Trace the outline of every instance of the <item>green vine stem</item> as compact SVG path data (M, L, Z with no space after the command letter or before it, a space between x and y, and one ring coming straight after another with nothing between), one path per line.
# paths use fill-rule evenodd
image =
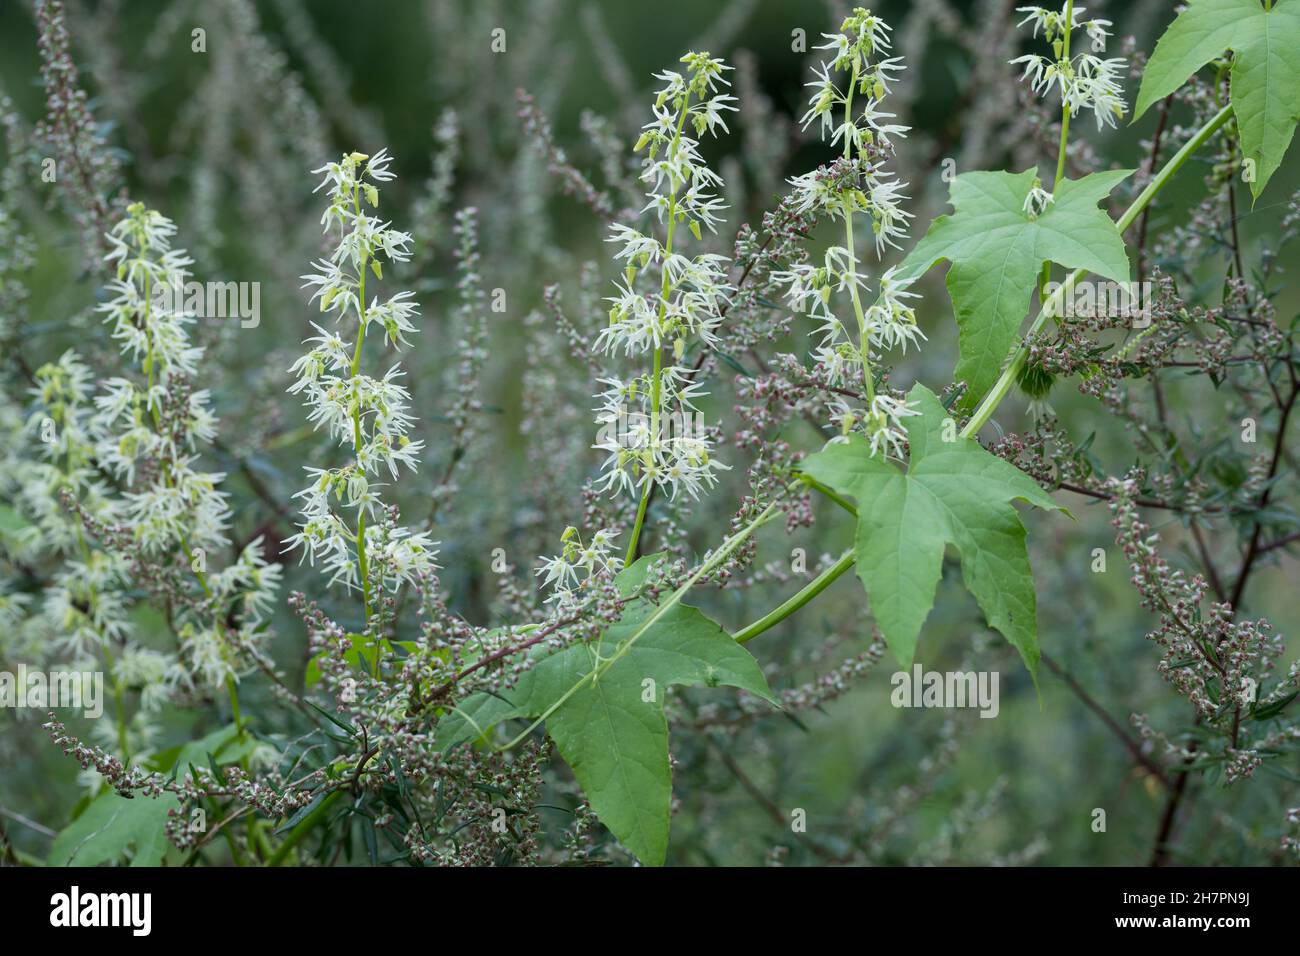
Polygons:
M855 563L855 552L851 547L837 561L822 572L806 587L763 617L733 635L736 642L741 644L745 643L796 612L812 600L850 567Z
M366 330L366 302L365 298L366 270L370 258L368 248L364 249L358 272L358 298L357 302L359 329L350 371L354 389L359 372L359 367ZM365 622L369 626L371 599L366 548L365 504L358 511L356 539L358 572L363 594L363 614ZM360 404L352 408L352 417L357 468L363 471L360 459L363 439ZM362 217L360 202L360 185L354 188L354 209L357 216ZM376 641L376 654L374 672L377 677L379 661L379 643Z
M863 381L869 409L874 401L874 387L870 361L870 334L861 302L857 279L857 261L853 222L853 212L845 198L842 205L845 223L845 240L848 257L848 282L851 301L859 328L859 344L858 349L862 366ZM845 96L845 123L852 122L852 107L855 91L859 84L859 64L855 58L849 83ZM852 157L852 139L845 135L844 158L848 162Z
M661 285L657 324L662 329L666 318L670 278L666 265L667 259L672 255L677 221L677 192L684 183L679 184L674 177L670 182L670 195L667 217L667 228L664 249L665 260ZM649 473L639 501L635 522L626 552L625 563L629 565L636 559L638 545L645 520L649 501L656 478L653 450L650 461L646 462ZM652 377L651 418L650 429L652 448L660 433L660 411L662 380L663 350L661 346L655 348ZM685 120L690 111L691 91L688 87L684 94L681 108L678 114L673 141L669 148L670 152L679 146Z
M1009 392L1028 356L1028 342L1044 325L1049 315L1057 312L1067 293L1087 270L1076 269L1042 306L1030 328L1000 377L961 432L962 438L972 438L977 434ZM1191 155L1203 145L1227 120L1231 113L1231 105L1225 105L1199 129L1195 135L1168 161L1117 221L1116 228L1122 235ZM732 637L743 643L774 626L806 605L855 562L852 549L788 600L758 620L736 632ZM852 505L805 476L807 484L856 515Z
M1028 356L1028 342L1044 325L1049 315L1058 311L1066 293L1086 272L1077 268L1042 306L1029 330L997 382L984 399L961 433L962 437L971 438L983 427L1009 392ZM1231 105L1225 105L1171 158L1127 209L1116 224L1117 232L1124 233L1152 200L1192 154L1204 144L1226 121L1231 114Z
M524 740L587 683L595 681L630 651L637 641L667 613L682 600L701 578L710 573L724 561L751 535L775 516L785 494L798 487L799 482L794 482L746 526L726 540L702 562L684 583L659 605L656 609L616 651L580 679L518 735L507 743L495 749L502 751L511 750Z

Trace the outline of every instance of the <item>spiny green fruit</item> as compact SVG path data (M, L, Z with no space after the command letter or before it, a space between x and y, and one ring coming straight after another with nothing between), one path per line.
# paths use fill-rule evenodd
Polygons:
M1041 399L1046 397L1051 390L1056 377L1040 364L1029 362L1021 368L1017 378L1017 383L1021 391L1033 399Z

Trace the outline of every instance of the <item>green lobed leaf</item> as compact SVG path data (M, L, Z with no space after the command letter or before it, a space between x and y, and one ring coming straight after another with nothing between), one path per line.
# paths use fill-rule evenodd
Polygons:
M592 808L605 826L645 865L662 865L667 852L672 784L668 753L668 724L663 712L664 692L670 685L730 685L776 703L758 664L725 630L694 607L678 603L643 632L620 659L592 679L599 662L617 654L656 610L656 606L637 597L597 643L580 643L558 651L535 649L535 663L514 687L499 695L475 694L438 722L436 741L443 748L486 737L491 728L508 719L541 716L567 694L571 695L547 718L547 731L583 789ZM621 573L618 584L626 596L638 589L656 556L649 556Z
M134 848L131 866L159 866L168 846L165 829L170 810L179 810L180 802L174 794L165 794L153 799L141 795L128 800L115 792L106 792L92 801L78 818L60 832L54 840L48 855L49 864L55 866L94 866L123 859L130 848Z
M937 397L919 383L912 389L908 400L921 414L906 419L911 456L907 471L869 454L869 442L855 435L805 459L802 468L809 477L856 501L858 520L855 542L857 572L882 635L904 670L911 667L920 631L934 602L947 543L959 550L964 581L992 627L1001 632L1018 651L1036 683L1039 654L1036 631L1036 599L1025 539L1026 533L1012 502L1018 499L1041 508L1064 511L1036 483L1012 465L992 455L974 440L962 438Z
M1134 122L1152 105L1181 87L1197 70L1231 49L1230 100L1238 126L1242 155L1256 167L1249 185L1256 200L1279 165L1292 139L1300 114L1300 0L1276 0L1268 10L1257 0L1192 0L1161 37L1145 69L1133 117Z
M1054 188L1054 201L1034 220L1023 209L1037 175L1036 167L1017 173L980 171L960 174L951 183L950 200L955 213L936 218L925 235L899 266L900 278L917 278L941 260L950 261L947 284L959 328L959 358L953 380L968 382L962 405L971 408L993 385L1024 321L1045 260L1070 268L1082 268L1120 283L1129 280L1129 263L1123 240L1109 216L1096 205L1133 171L1120 170L1095 173L1078 180L1064 180Z

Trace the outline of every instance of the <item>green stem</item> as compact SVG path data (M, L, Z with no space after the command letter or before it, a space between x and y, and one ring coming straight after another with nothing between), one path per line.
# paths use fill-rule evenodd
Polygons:
M852 214L846 203L844 208L847 251L849 255L850 269L849 283L851 300L859 328L859 351L862 367L864 385L869 411L874 402L874 385L870 362L869 333L856 282L856 256Z
M862 365L864 385L869 411L874 402L874 384L870 365L869 334L857 286L856 249L853 225L853 213L846 198L842 202L845 224L845 235L849 264L849 292L859 330L858 349ZM852 104L859 77L859 66L855 60L845 99L845 124L852 122ZM851 139L845 135L844 159L851 159Z
M1067 104L1062 103L1062 126L1058 149L1058 158L1053 186L1054 190L1063 180L1066 160L1068 134L1070 119L1070 111ZM1070 69L1070 45L1072 29L1073 0L1067 0L1061 61L1065 68Z
M248 865L243 852L239 847L235 839L230 827L225 827L222 832L224 840L231 854L233 864L237 867L244 867ZM213 810L215 810L215 801L213 801L214 805Z
M123 766L130 767L130 758L128 734L128 727L126 717L124 688L110 647L105 642L104 653L109 672L112 676L113 686L116 727Z
M1187 160L1227 119L1231 112L1231 106L1224 106L1166 164L1128 208L1115 225L1119 234L1125 232L1170 179ZM737 641L747 641L783 620L800 609L853 565L853 552L848 552L837 562L772 612L735 634ZM989 419L1014 382L1027 356L1027 346L1022 342L1007 368L961 433L962 438L972 438ZM1044 305L1025 339L1026 342L1042 326L1048 315L1082 276L1085 270L1079 269L1071 273L1062 285ZM805 483L826 495L842 507L856 514L856 509L832 490L804 476Z
M251 816L249 828L251 840L255 843L258 855L264 860L269 859L274 852L266 836L266 822Z
M651 493L655 481L653 448L658 428L658 409L661 393L662 348L657 346L654 356L653 380L651 397L652 405L650 433L651 433L651 461L642 465L648 469L647 478L639 502L637 514L624 562L625 566L630 566L636 558L639 539L644 523ZM663 311L661 303L661 322Z
M661 399L662 344L655 348L652 384L650 437L651 449L651 461L642 465L649 470L649 478L646 482L640 498L637 515L625 557L625 566L630 565L636 558L638 545L655 480L654 449L659 439L659 407ZM670 291L666 260L672 254L676 225L677 191L681 185L670 179L670 190L664 258L665 264L662 279L657 324L661 331L666 316L667 298ZM681 135L689 109L691 94L689 87L685 93L678 117L673 140L669 148L670 153L679 148Z
M1067 142L1070 119L1070 113L1068 107L1063 107L1061 135L1058 147L1058 161L1053 183L1053 192L1059 186L1064 177L1064 170L1067 152Z
M1083 269L1076 269L1042 306L1032 325L992 390L987 394L961 433L964 438L973 437L986 423L1009 392L1028 356L1028 342L1045 323L1049 315L1058 311L1068 291L1087 271ZM1146 207L1194 152L1208 140L1224 123L1231 114L1231 105L1226 105L1219 110L1162 168L1116 223L1116 229L1122 235Z
M1053 193L1057 190L1064 177L1067 152L1068 133L1070 122L1070 110L1067 104L1063 102L1062 107L1061 130L1058 147L1058 155L1055 175L1052 185ZM1060 69L1070 70L1070 43L1072 30L1073 0L1068 0L1066 7L1062 53L1059 63ZM1043 264L1039 283L1040 297L1050 279L1052 265L1050 260L1046 260Z
M851 548L837 562L826 569L820 575L785 602L763 617L732 635L737 642L744 643L798 611L852 566L855 560L855 549ZM857 510L853 504L830 488L807 475L801 475L801 481L825 496L856 518Z
M225 683L228 693L232 709L232 718L237 730L238 735L241 740L245 737L245 730L241 715L236 684L232 673L227 673Z
M154 404L152 395L155 379L154 337L151 325L152 277L146 273L144 283L144 315L142 321L147 341L146 363L147 367L147 382L146 405L150 408L156 429L161 427L161 419L160 412Z
M666 614L681 601L700 579L714 570L733 553L738 546L774 516L782 498L778 496L752 521L721 544L691 575L685 582L657 607L629 638L621 643L615 653L599 662L593 669L577 681L558 699L517 736L497 749L502 752L512 749L524 740L575 694L589 683L595 683L614 664L629 653L637 641ZM798 484L792 484L786 491L792 490Z
M852 515L856 517L858 512L855 506L832 489L805 474L801 476L804 483L828 498Z
M855 558L855 549L848 549L839 560L825 570L795 595L763 617L737 632L732 636L737 643L743 644L795 613L812 600L849 568L853 565Z
M366 326L365 316L366 310L366 269L369 263L369 251L364 250L358 273L358 298L359 330L350 371L355 396L355 383L358 373ZM365 503L358 510L356 539L358 571L363 593L363 615L365 623L369 624L371 599L365 537ZM360 405L355 403L352 412L356 466L361 469L360 456L363 438ZM354 187L354 210L357 216L361 217L360 198L360 187ZM379 650L377 644L374 671L377 677L379 667Z

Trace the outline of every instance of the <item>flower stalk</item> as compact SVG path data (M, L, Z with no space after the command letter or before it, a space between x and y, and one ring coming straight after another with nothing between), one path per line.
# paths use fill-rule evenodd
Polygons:
M396 523L395 510L385 506L378 492L381 475L397 480L402 467L415 472L423 444L410 439L409 391L398 382L403 373L395 363L381 379L366 374L360 366L367 330L374 325L383 331L386 344L398 351L410 344L407 335L417 332L411 319L419 312L411 292L401 291L383 301L374 296L367 302L367 275L383 280L383 262L408 262L412 237L366 211L379 206L379 184L393 180L388 152L382 149L372 156L354 152L313 171L324 176L318 189L329 187L330 203L321 219L326 233L337 229L337 243L329 257L315 263L318 272L302 276L323 312L333 312L337 324L355 314L356 342L350 346L341 335L313 323L318 335L307 340L312 346L290 369L297 377L289 392L302 392L311 411L308 419L317 427L325 426L338 445L351 444L351 461L341 468L306 468L313 482L296 496L304 500L299 532L288 540L313 566L321 558L333 581L361 591L365 623L369 629L379 601L374 589L393 589L433 571L436 548L425 532L416 533ZM334 509L335 502L355 511L355 531L347 525ZM378 675L381 643L376 641L373 669Z
M717 472L728 467L714 459L709 435L693 426L698 412L694 401L704 393L692 382L693 370L681 365L689 343L712 347L731 288L727 282L727 259L715 254L684 255L677 247L679 226L685 225L699 242L705 228L714 232L723 204L714 192L723 182L700 157L698 136L727 129L723 115L735 98L718 90L729 85L723 74L731 67L705 53L690 52L680 59L686 70L655 74L664 83L654 105L655 120L645 126L635 151L647 150L640 179L649 186L643 213L652 211L665 226L664 241L621 223L614 226L609 241L622 245L615 258L627 261L617 295L610 299L609 324L595 341L595 351L633 356L650 355L651 370L627 380L616 377L600 379L605 388L596 419L602 430L596 448L607 453L598 487L605 492L638 494L636 517L626 549L626 563L637 556L653 488L658 487L672 498L681 490L694 499L717 482ZM637 275L654 264L660 268L657 294L646 295L635 289ZM687 134L688 119L695 137Z

